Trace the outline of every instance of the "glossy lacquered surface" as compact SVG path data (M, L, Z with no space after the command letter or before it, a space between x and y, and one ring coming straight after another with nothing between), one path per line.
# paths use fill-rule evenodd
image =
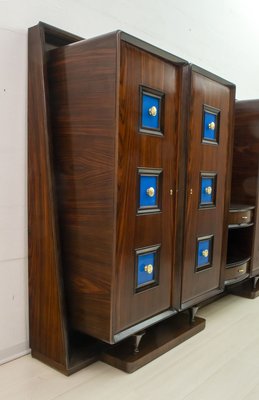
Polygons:
M214 77L207 76L206 72L194 68L191 72L191 98L188 140L188 158L187 169L185 233L182 290L182 307L191 305L222 290L222 281L221 272L226 260L227 215L229 203L232 138L232 123L235 86L224 84ZM202 255L195 259L197 252L196 247L197 239L209 236L213 237L211 248L210 261L207 268L199 268L199 263L202 263ZM218 128L217 143L210 141L204 141L204 138L211 139L206 132L204 124L209 122L209 116L215 124L215 129ZM205 110L215 110L217 117L204 115Z
M170 191L174 192L178 177L179 103L180 67L121 40L118 32L87 41L83 41L74 45L51 51L49 59L49 72L52 124L55 134L53 142L57 201L63 264L70 322L73 328L108 342L113 342L114 335L146 319L172 308L171 295L173 283L176 202ZM154 272L149 274L139 268L139 258L135 254L155 246L159 249ZM158 104L148 104L144 94L150 93L148 101L153 101L153 96L166 97ZM160 135L155 130L158 126L148 126L149 117L161 122ZM152 105L157 108L157 115L145 115Z
M174 247L175 204L174 197L170 195L170 190L176 188L177 172L178 126L179 94L178 90L179 80L179 73L176 67L171 64L138 49L122 41L121 54L120 105L118 164L118 193L117 202L118 206L117 223L117 272L115 326L118 331L161 311L171 307L171 295ZM160 244L158 267L157 285L149 289L136 293L134 287L134 254L132 250ZM162 107L159 111L163 120L163 136L157 136L147 132L142 132L139 125L139 117L141 110L141 106L139 98L139 90L140 86L158 90L165 98ZM137 172L139 167L149 169L160 169L159 179L159 189L152 199L157 196L160 211L152 214L144 212L140 215L136 215L136 205L138 197L138 191Z
M49 100L49 95L47 77L47 60L46 53L47 49L66 45L80 40L80 38L45 24L41 23L29 30L28 39L29 54L28 63L29 70L28 89L28 202L29 214L28 218L29 266L29 304L30 344L32 355L64 373L68 375L95 361L98 353L94 339L85 338L83 346L80 336L71 334L66 309L62 267L60 257L60 246L56 209L56 205L52 144L52 133L50 129Z
M50 360L59 369L67 369L68 346L66 332L66 320L64 316L64 298L62 290L62 278L60 274L60 262L58 248L58 238L55 214L55 205L53 195L53 176L51 172L52 156L49 145L48 118L47 110L48 94L46 80L41 78L46 65L45 50L45 31L41 25L30 29L28 38L29 54L28 65L29 69L28 94L28 200L29 214L28 218L29 244L29 270L30 344L33 353Z
M234 86L207 72L187 65L184 61L121 32L115 32L92 39L82 40L62 32L55 36L50 26L30 33L29 128L29 153L30 293L30 322L32 354L68 374L98 359L104 341L113 344L174 315L180 310L212 296L220 291L220 272L226 250L225 242L228 198L229 165L226 158L231 156L231 127ZM153 343L150 352L138 365L143 365L160 352ZM177 343L193 334L191 325L180 333Z

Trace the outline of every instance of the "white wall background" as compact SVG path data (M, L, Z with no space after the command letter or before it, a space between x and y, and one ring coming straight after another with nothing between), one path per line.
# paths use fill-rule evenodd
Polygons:
M259 98L259 26L258 22L259 4L257 0L93 0L0 0L0 228L0 363L28 351L27 270L27 202L26 195L27 173L27 121L27 28L36 24L40 20L84 37L90 37L114 30L121 29L215 73L237 84L237 99Z

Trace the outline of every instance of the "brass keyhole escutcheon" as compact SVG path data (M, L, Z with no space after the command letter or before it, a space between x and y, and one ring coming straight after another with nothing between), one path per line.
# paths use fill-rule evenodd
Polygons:
M150 116L155 117L157 114L157 108L155 106L151 106L153 107L149 108L149 112L148 110Z
M206 194L210 195L212 192L212 187L210 186L206 187L205 190Z
M203 257L207 258L209 254L209 253L208 249L206 249L202 251L202 253Z
M155 193L155 189L152 187L151 187L147 189L146 192L149 197L154 197Z
M208 124L208 126L210 130L215 130L215 128L216 126L214 122L212 122Z
M149 264L144 267L145 272L149 273L147 274L152 274L153 270L153 265L151 264Z

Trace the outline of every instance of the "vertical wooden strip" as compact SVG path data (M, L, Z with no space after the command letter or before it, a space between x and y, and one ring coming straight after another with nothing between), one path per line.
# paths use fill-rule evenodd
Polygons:
M51 157L51 143L49 133L48 108L48 95L46 74L45 43L44 29L39 25L30 29L28 39L29 53L28 66L29 70L28 93L28 197L29 251L29 307L30 329L30 344L32 351L32 355L49 361L51 365L59 369L68 369L68 347L66 321L64 306L62 278L60 268L55 209Z

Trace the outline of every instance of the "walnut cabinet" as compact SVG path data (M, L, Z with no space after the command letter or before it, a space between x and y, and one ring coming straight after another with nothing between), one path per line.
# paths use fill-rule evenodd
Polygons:
M204 328L204 322L194 324L182 322L183 310L188 309L224 290L224 270L227 249L226 245L232 147L232 125L235 85L181 59L120 31L86 40L42 23L29 30L29 264L30 286L30 333L32 352L34 356L69 374L98 359L105 343L109 348L133 335L138 338L140 332L153 326L160 329L159 338L166 331L166 319L177 329L177 343ZM150 358L158 355L157 348ZM166 352L164 344L159 351Z

